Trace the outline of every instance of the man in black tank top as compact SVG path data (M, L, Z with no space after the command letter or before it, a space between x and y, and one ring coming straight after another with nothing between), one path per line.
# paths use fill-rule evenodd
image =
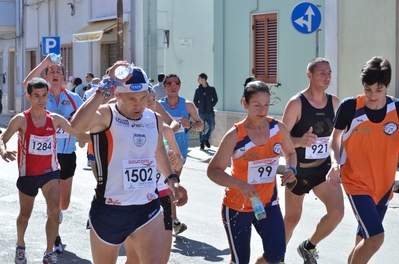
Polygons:
M288 244L293 232L301 217L304 196L311 190L325 205L328 213L322 217L310 237L300 244L297 250L299 254L304 260L304 264L311 263L317 263L317 257L316 245L331 233L340 222L344 215L343 194L341 188L333 189L326 181L326 176L331 166L329 152L328 141L333 129L333 120L339 101L337 97L326 92L331 80L331 69L328 60L321 58L315 58L309 62L307 69L307 74L310 83L307 88L291 98L287 104L284 112L282 120L289 132L297 153L297 178L298 182L292 192L286 188L285 193L285 213L284 220L286 232L286 243Z

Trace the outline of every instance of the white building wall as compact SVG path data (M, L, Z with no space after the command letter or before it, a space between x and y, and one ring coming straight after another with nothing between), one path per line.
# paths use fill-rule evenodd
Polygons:
M144 8L145 0L138 0L133 3L134 16L131 17L134 19L134 28L132 34L134 34L133 38L134 42L131 48L133 53L135 54L134 59L134 64L142 68L146 71L145 63L144 58L145 60L145 47L146 43L145 39L145 35L144 20L148 16L144 12Z
M213 7L213 0L170 0L168 1L158 1L158 70L167 73L174 73L178 74L181 80L182 84L180 95L191 101L193 98L195 89L198 85L197 79L199 74L203 72L207 74L209 84L213 86L213 46L214 42ZM170 30L170 44L166 51L165 57L166 61L163 60L163 30Z
M341 100L348 96L352 96L363 93L363 89L359 79L361 69L365 62L375 56L382 56L388 59L391 63L392 67L396 66L396 44L397 40L396 29L396 21L397 17L396 10L396 0L386 0L382 2L373 0L354 0L350 1L342 0L338 0L338 84L338 96ZM388 91L389 94L394 94L396 85L395 74L392 77L391 87ZM393 74L397 69L393 68Z

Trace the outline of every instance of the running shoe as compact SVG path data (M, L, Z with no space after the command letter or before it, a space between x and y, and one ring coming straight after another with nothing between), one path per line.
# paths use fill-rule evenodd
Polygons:
M186 224L182 223L177 219L173 222L173 227L175 235L177 235L185 231L187 228Z
M19 247L17 244L16 249L15 260L15 264L26 264L27 262L27 260L25 256L25 247Z
M59 254L63 252L64 248L63 249L63 244L62 244L60 236L57 236L55 240L54 246L53 247L53 251Z
M43 264L55 264L59 263L57 261L57 253L53 252L49 253L44 253L43 260Z
M307 241L303 241L298 247L297 250L298 254L303 258L304 262L304 264L317 264L316 258L317 260L318 258L318 253L316 249L316 248L309 250L307 250L304 246L306 242Z

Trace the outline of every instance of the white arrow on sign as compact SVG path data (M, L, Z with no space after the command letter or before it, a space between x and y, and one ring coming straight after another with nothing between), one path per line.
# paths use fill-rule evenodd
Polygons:
M307 26L308 32L311 32L312 26L312 16L316 15L315 14L311 6L309 6L304 16L301 17L296 20L295 19L295 24L296 23L302 27L305 25ZM304 19L305 16L307 16L307 20Z

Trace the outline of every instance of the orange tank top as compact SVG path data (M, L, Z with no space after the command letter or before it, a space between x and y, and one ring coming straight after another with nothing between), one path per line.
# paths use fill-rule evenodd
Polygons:
M279 130L277 121L272 118L268 117L270 129L270 137L266 144L261 146L256 145L250 140L242 121L234 125L238 132L237 141L232 158L232 165L231 176L251 184L255 187L260 195L260 199L264 205L268 203L274 205L278 205L278 199L276 181L276 175L281 151L282 137ZM240 190L232 188L226 188L223 204L228 207L237 211L248 212L253 212L250 199L244 197Z
M386 195L393 186L395 177L399 151L399 136L398 127L399 121L395 105L391 97L387 96L387 110L386 115L383 121L379 123L374 123L369 120L365 112L365 95L359 95L356 99L356 111L350 127L343 137L343 142L344 148L341 159L341 180L346 193L350 195L370 195L376 204Z

